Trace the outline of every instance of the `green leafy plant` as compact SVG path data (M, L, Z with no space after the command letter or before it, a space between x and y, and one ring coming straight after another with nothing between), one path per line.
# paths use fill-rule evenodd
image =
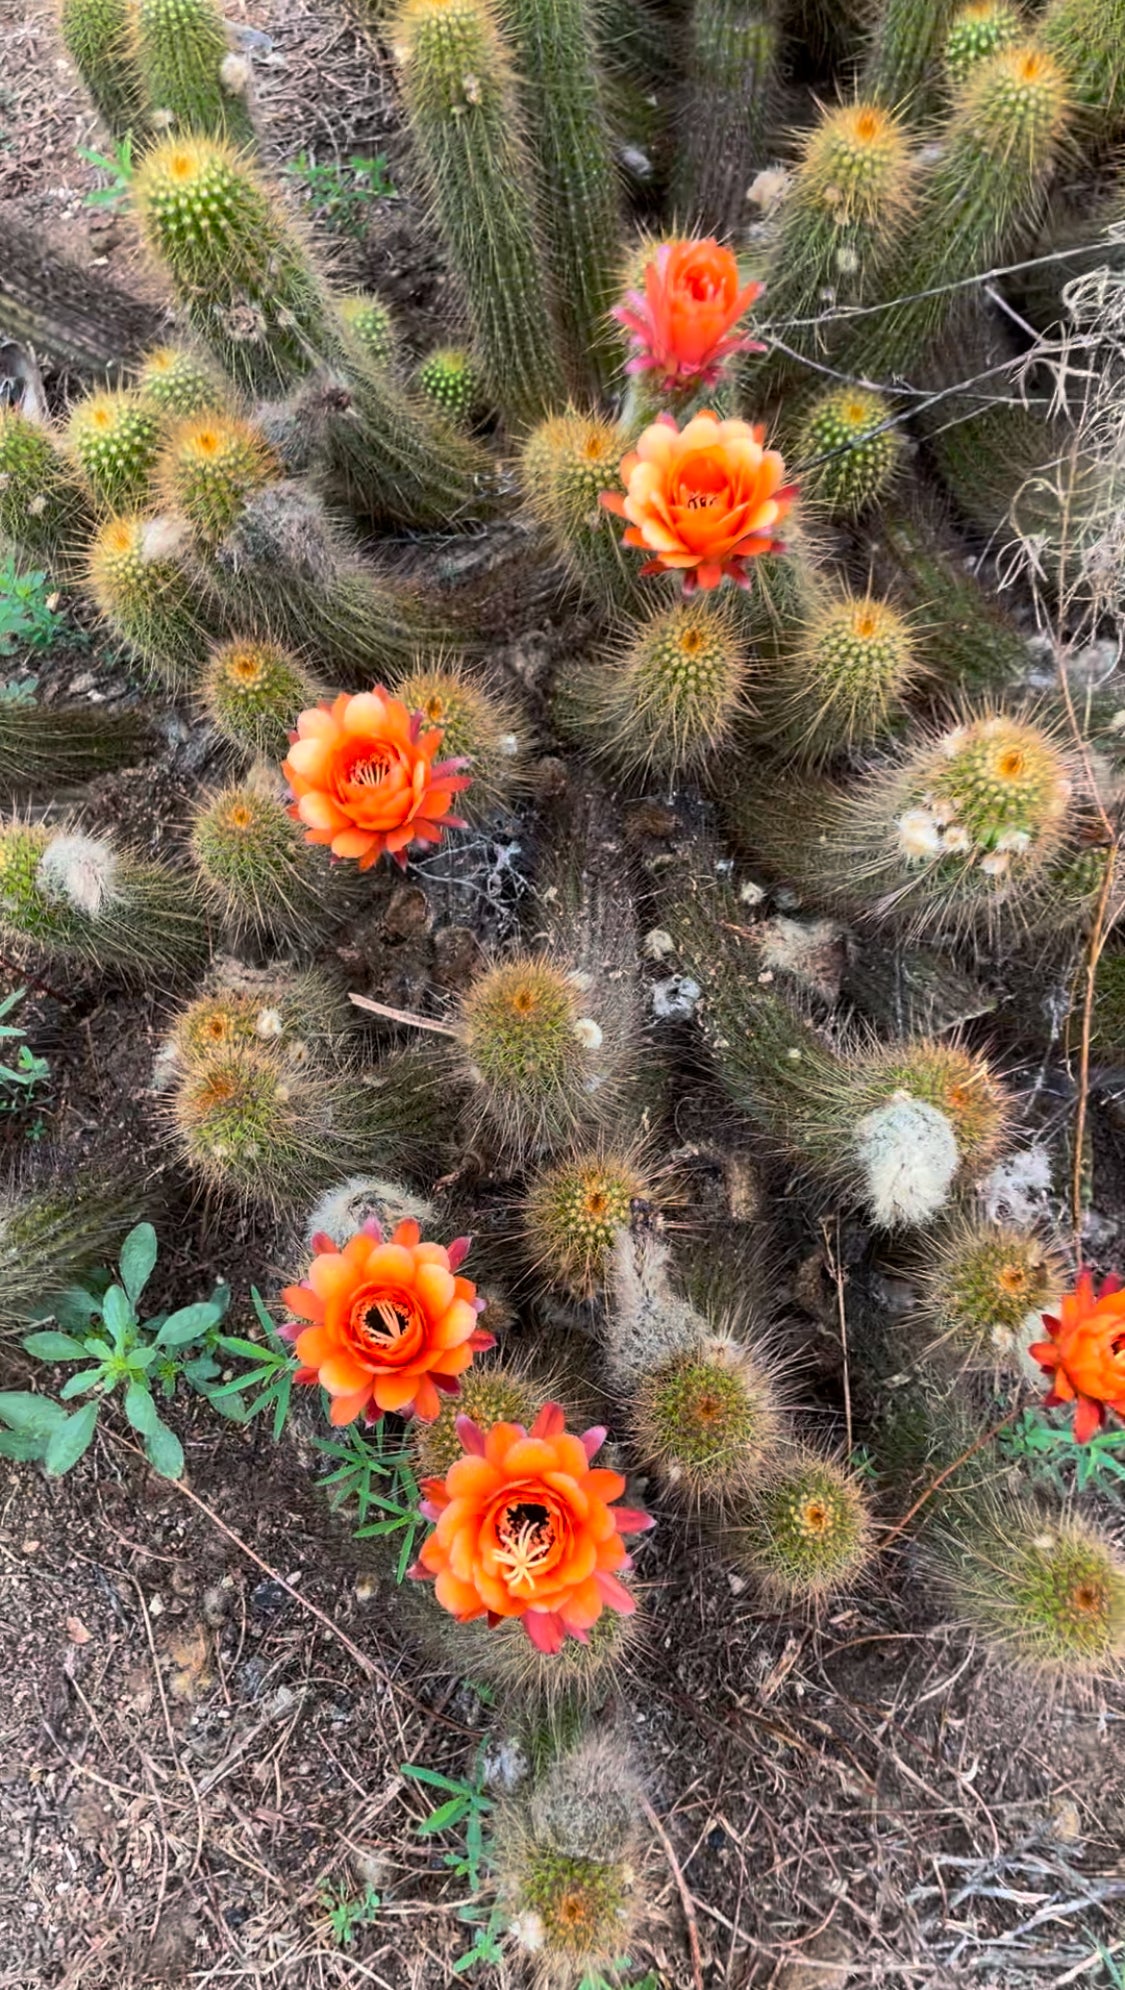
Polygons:
M79 147L77 156L106 176L106 184L90 189L85 196L83 205L92 208L116 206L128 200L134 169L132 132L128 132L106 153Z
M353 1424L335 1441L315 1439L316 1448L334 1463L320 1483L335 1508L352 1499L356 1500L355 1533L356 1539L402 1536L395 1571L395 1581L402 1583L413 1558L416 1536L424 1524L419 1513L420 1492L409 1455L404 1451L387 1451L384 1426L380 1421L369 1435ZM367 1515L373 1509L384 1517L368 1521ZM384 1482L384 1491L376 1491L374 1482Z
M270 1409L273 1415L272 1434L275 1441L279 1438L287 1419L296 1364L290 1348L280 1335L256 1287L251 1287L251 1301L266 1338L264 1344L235 1336L216 1336L215 1350L249 1360L251 1366L227 1381L214 1384L209 1377L202 1378L203 1392L214 1407L234 1421L248 1421Z
M33 1392L0 1394L0 1455L39 1461L51 1477L71 1470L89 1448L104 1401L118 1390L126 1419L141 1438L147 1460L161 1476L175 1480L183 1474L184 1456L180 1439L158 1414L157 1399L170 1400L181 1376L198 1388L219 1370L212 1351L229 1301L229 1290L220 1284L211 1299L142 1319L137 1308L157 1261L158 1241L151 1223L135 1225L122 1246L116 1283L97 1274L90 1286L73 1286L52 1303L49 1316L56 1324L25 1336L22 1347L33 1358L54 1365L81 1364L62 1387L58 1401ZM62 1407L80 1397L89 1398L77 1411Z
M351 1895L343 1882L325 1888L320 1895L320 1904L326 1914L334 1939L338 1946L346 1947L352 1944L359 1929L370 1925L376 1920L381 1904L381 1895L369 1884L360 1896Z
M376 200L394 197L397 191L389 178L387 157L383 152L369 158L353 152L345 165L335 161L317 163L307 150L303 150L283 170L300 188L317 218L328 227L357 238L364 234L372 205Z
M1070 1426L1056 1424L1039 1410L1025 1410L1016 1422L999 1437L1001 1448L1011 1457L1029 1464L1032 1476L1042 1479L1063 1495L1072 1487L1080 1493L1093 1486L1107 1494L1122 1497L1121 1488L1125 1488L1125 1427L1104 1428L1085 1443L1077 1443Z
M19 572L10 556L0 566L0 657L10 656L18 649L43 649L56 639L63 623L55 608L57 597L50 588L44 571Z
M494 1805L483 1793L483 1743L475 1758L472 1781L453 1779L418 1764L400 1764L400 1774L441 1794L435 1808L414 1826L417 1835L426 1838L465 1827L463 1845L444 1854L444 1862L467 1887L473 1898L457 1909L457 1918L474 1929L473 1945L452 1964L452 1975L461 1976L478 1963L498 1964L504 1959L500 1941L507 1918L495 1905L489 1908L479 1899L489 1863L489 1849L484 1833L484 1822Z
M20 1042L14 1066L0 1061L0 1110L11 1110L14 1106L24 1104L35 1086L48 1078L50 1069L48 1059L34 1054L25 1042ZM10 992L0 1003L0 1042L9 1042L26 1036L22 1026L7 1020L26 997L26 987ZM16 1097L4 1097L11 1091L16 1093Z

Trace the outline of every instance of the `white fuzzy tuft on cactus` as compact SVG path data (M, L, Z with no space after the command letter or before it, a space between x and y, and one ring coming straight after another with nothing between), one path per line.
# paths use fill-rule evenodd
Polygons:
M36 880L39 890L49 899L66 901L74 910L96 920L118 895L118 859L110 845L100 839L77 832L56 835L45 849L37 867Z
M899 1092L892 1100L867 1115L858 1125L855 1136L855 1154L863 1173L868 1203L874 1220L885 1229L930 1221L945 1204L960 1162L954 1128L945 1114L932 1105Z

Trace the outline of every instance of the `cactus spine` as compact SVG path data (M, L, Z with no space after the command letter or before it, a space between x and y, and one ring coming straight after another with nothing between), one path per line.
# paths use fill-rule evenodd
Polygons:
M527 1804L513 1804L500 1814L496 1846L496 1876L501 1903L518 1946L536 1961L544 1985L571 1984L609 1968L624 1949L638 1906L639 1813L628 1763L612 1740L590 1738L553 1764Z
M188 348L168 345L155 348L146 353L139 369L136 384L137 391L146 404L171 420L183 420L222 410L227 391L213 368Z
M299 713L317 702L320 688L299 660L269 640L234 639L213 649L208 659L201 683L201 700L211 722L222 737L245 754L275 760L283 758Z
M548 1281L583 1299L591 1297L602 1285L615 1234L628 1220L632 1201L651 1192L645 1177L630 1154L608 1151L575 1153L545 1167L532 1178L524 1203L523 1224L529 1254L538 1269Z
M79 1281L82 1273L111 1261L125 1235L143 1213L143 1196L132 1186L84 1167L79 1194L76 1185L61 1176L21 1193L7 1195L0 1204L0 1337L17 1332L31 1323L42 1301L53 1298Z
M1050 0L1039 21L1039 31L1042 41L1067 75L1076 101L1081 108L1082 124L1099 140L1111 140L1120 133L1125 117L1125 7L1120 0Z
M390 27L410 129L450 259L464 286L475 347L485 371L490 398L516 425L533 421L562 394L561 366L531 188L535 174L521 134L516 89L509 50L489 0L404 0Z
M858 1480L838 1462L809 1451L779 1465L738 1518L721 1531L723 1549L751 1573L775 1608L822 1601L856 1579L871 1553L871 1525L865 1496Z
M131 48L129 0L63 0L60 23L64 44L105 125L115 139L122 140L131 132L135 140L143 140L147 132L147 114L144 108L144 91Z
M107 769L128 764L137 754L145 737L144 728L129 713L107 714L95 706L43 707L18 699L0 699L0 792L4 797L82 783Z
M134 391L118 390L93 394L73 405L67 427L67 442L102 512L122 512L143 506L149 496L161 435L160 416Z
M874 42L860 81L863 94L891 107L908 105L913 114L924 107L926 88L957 0L929 0L921 7L912 0L883 0Z
M483 384L478 367L471 354L462 347L444 345L430 353L416 370L415 383L418 391L437 415L458 427L469 427L478 411L482 398Z
M622 1047L598 1020L599 995L566 966L543 955L523 954L484 970L464 998L459 1036L467 1075L474 1089L470 1107L481 1131L487 1130L503 1152L518 1158L552 1152L583 1128L597 1128L612 1111L613 1080L619 1073Z
M879 288L888 308L859 322L842 344L838 363L845 372L875 380L905 380L938 333L964 309L969 292L949 288L974 278L1020 244L1040 217L1051 174L1069 125L1070 90L1064 69L1040 43L1024 42L978 64L955 97L941 157L926 182L914 222L899 254L890 259ZM936 10L905 0L905 9L914 19L931 21Z
M459 800L459 809L469 822L483 821L511 803L514 792L526 781L528 719L502 692L486 681L477 681L461 663L441 661L413 669L396 685L396 694L410 711L420 711L428 724L443 728L442 757L469 760L472 784Z
M685 225L725 236L744 222L746 191L757 168L765 164L766 141L774 102L778 45L777 8L768 0L696 0L690 16L686 87L673 192L675 211Z
M134 0L131 18L134 60L149 104L152 121L179 136L196 134L229 140L239 147L252 147L256 137L245 98L246 65L229 54L224 24L212 0Z
M1019 13L1007 0L969 0L969 4L960 7L955 14L946 35L943 54L946 75L951 87L956 90L964 84L978 63L1019 42L1025 29Z
M194 683L206 657L209 639L215 632L215 614L183 562L185 533L176 521L134 515L110 519L97 535L90 550L87 579L92 597L109 628L154 676L176 691Z
M902 445L894 427L892 406L885 396L862 387L845 387L819 396L808 409L800 428L797 444L798 466L805 498L822 506L832 519L854 517L884 495L900 459Z
M1103 1674L1125 1657L1125 1564L1110 1541L1082 1518L1057 1516L1024 1495L993 1494L968 1496L964 1510L944 1530L938 1548L938 1568L954 1608L1001 1660L1024 1672L1074 1678Z
M867 745L885 734L901 715L904 697L919 675L918 645L910 625L890 604L871 595L843 594L806 622L793 649L784 652L770 678L763 725L766 737L778 737L803 760L815 762Z
M219 912L234 929L299 938L325 928L329 890L325 867L304 839L300 825L292 819L273 781L251 778L208 797L197 812L192 831L192 851L208 894Z
M89 495L51 429L15 409L0 406L0 538L11 543L20 557L31 563L42 562L56 578L65 578L80 556L81 545L93 528Z
M338 314L347 332L378 366L395 367L399 356L399 341L391 310L375 293L359 293L339 299L337 303Z
M80 830L28 824L17 819L0 826L0 927L10 944L93 969L141 979L180 976L199 960L206 947L205 926L190 880L160 864L140 860Z
M919 1241L916 1264L921 1300L910 1320L927 1335L925 1353L961 1367L1015 1366L1028 1342L1037 1336L1043 1311L1052 1311L1065 1286L1065 1265L1059 1253L1037 1234L968 1213Z
M610 140L594 46L596 0L507 0L505 18L521 78L521 91L539 171L539 205L553 279L568 377L574 392L581 394L606 387L615 358L604 320L614 296L619 247L618 202Z
M615 618L632 607L643 613L660 595L637 581L635 562L630 566L611 517L598 502L602 490L622 490L619 466L627 444L620 428L598 416L582 414L572 408L543 422L528 437L521 460L520 483L530 512L543 529L557 557L582 592L608 617Z
M703 767L730 738L740 716L749 710L747 683L751 668L749 649L735 616L724 602L703 596L662 609L631 629L632 640L623 654L593 658L564 681L557 696L560 720L594 755L625 771L677 779L686 771Z

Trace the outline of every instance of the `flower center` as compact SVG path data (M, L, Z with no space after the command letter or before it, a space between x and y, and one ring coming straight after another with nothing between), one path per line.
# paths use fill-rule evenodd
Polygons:
M247 804L240 802L232 805L228 811L227 819L229 827L235 830L244 832L252 826L252 813Z
M1026 1290L1028 1282L1028 1274L1026 1268L1017 1264L1007 1264L1002 1266L997 1276L997 1284L1002 1292L1013 1295L1019 1294Z
M349 1323L359 1352L383 1366L396 1366L408 1361L416 1354L424 1334L423 1322L411 1298L392 1290L368 1286L355 1294L350 1308Z
M205 1034L214 1042L219 1042L225 1040L229 1033L229 1026L226 1018L217 1012L209 1018L205 1027Z
M996 762L996 774L1003 780L1018 780L1023 773L1025 768L1025 755L1020 749L1012 747L1001 753Z
M806 1502L802 1510L802 1523L807 1533L818 1536L823 1535L829 1526L830 1518L828 1508L823 1500L813 1499Z
M1091 1580L1084 1580L1077 1583L1072 1593L1072 1603L1076 1612L1084 1616L1100 1615L1103 1605L1103 1595L1099 1586Z
M559 1900L556 1912L556 1918L561 1925L572 1930L584 1928L590 1919L589 1904L580 1892L573 1891L563 1894Z
M392 763L392 755L388 749L377 744L372 744L349 767L347 777L349 783L363 787L376 787L384 781Z
M680 646L683 653L689 655L697 654L704 644L704 637L701 631L697 629L688 629L681 635Z
M230 676L245 686L256 686L262 678L262 667L258 659L250 652L240 652L231 658L228 667Z
M537 1575L555 1558L556 1540L550 1511L547 1506L532 1499L522 1499L506 1505L502 1510L496 1524L496 1535L501 1545L495 1559L508 1571L507 1586L514 1591L523 1588L529 1593L533 1592Z

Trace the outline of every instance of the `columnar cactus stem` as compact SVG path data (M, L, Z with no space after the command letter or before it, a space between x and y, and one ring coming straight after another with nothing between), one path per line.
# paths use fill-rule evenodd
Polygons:
M17 409L0 407L0 538L10 543L23 563L44 565L56 580L67 579L81 563L82 550L94 527L90 493L50 427L32 420Z
M766 144L774 102L779 35L774 0L694 0L689 25L687 76L672 200L679 225L725 235L745 221L746 191L757 169L767 164Z
M255 132L246 101L247 65L229 51L223 20L213 0L134 0L131 16L134 61L143 84L152 122L183 136L194 132L250 148L255 144Z
M1102 143L1114 140L1125 125L1125 0L1051 0L1039 20L1038 30L1042 40L1067 76L1080 112L1081 127Z
M932 77L957 0L927 0L920 6L916 0L883 0L871 50L861 77L861 93L891 108L905 107L913 114L925 108Z
M131 133L139 149L149 131L144 88L131 45L129 0L63 0L60 22L65 47L109 132L119 141Z
M196 965L205 951L206 933L200 903L190 879L159 863L143 861L75 828L28 824L16 819L0 825L0 929L9 944L96 971L140 980L179 977Z
M607 336L606 315L614 297L620 252L617 190L601 82L595 52L595 13L599 0L507 0L505 19L521 76L520 94L527 111L527 128L539 169L540 208L557 300L568 377L573 391L583 394L605 388L614 369L613 341Z
M490 0L404 0L390 26L410 128L451 263L465 290L475 347L484 367L490 397L516 425L533 422L550 404L562 398L562 373L533 196L534 166L521 134L517 91L509 50Z

